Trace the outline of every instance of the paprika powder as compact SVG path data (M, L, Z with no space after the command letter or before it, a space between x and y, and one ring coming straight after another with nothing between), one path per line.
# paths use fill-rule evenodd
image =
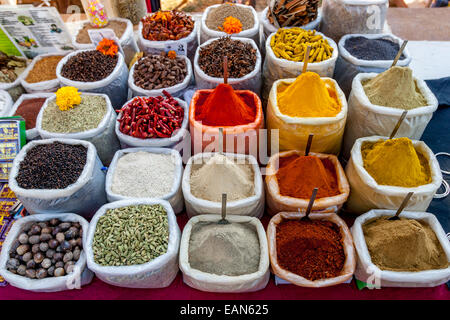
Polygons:
M14 115L15 116L21 116L25 119L26 130L35 128L36 124L36 120L39 113L42 107L46 100L46 98L34 98L30 99L25 99L18 107Z

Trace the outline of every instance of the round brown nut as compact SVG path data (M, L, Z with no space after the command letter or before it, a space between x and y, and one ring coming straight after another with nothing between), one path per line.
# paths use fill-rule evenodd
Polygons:
M56 268L54 272L54 276L57 277L64 276L65 274L65 272L63 268L61 267L57 267L59 268Z
M28 236L26 233L22 233L18 238L19 242L22 244L27 244L28 242L29 237Z
M30 250L30 245L26 244L23 244L19 246L16 250L17 254L22 255L23 255Z
M26 272L26 277L33 279L36 277L36 271L33 269L27 269Z

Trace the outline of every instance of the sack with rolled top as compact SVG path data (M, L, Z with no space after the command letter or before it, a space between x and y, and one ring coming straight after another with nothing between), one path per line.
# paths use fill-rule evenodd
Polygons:
M0 52L0 57L6 67L4 71L0 72L0 90L4 90L9 93L13 101L15 101L26 91L21 84L21 81L23 77L23 74L26 69L28 65L29 61L23 57L19 56L8 55L1 51Z
M99 207L106 203L105 182L105 174L102 170L103 166L98 156L94 145L86 141L70 139L47 139L32 141L25 145L14 159L9 178L9 186L30 214L73 212L88 218L92 216Z
M398 209L406 195L410 192L414 192L405 209L411 211L425 211L442 183L442 176L438 161L433 153L424 142L403 138L391 139L379 136L371 136L357 139L351 151L351 155L345 170L350 187L350 195L345 207L347 211L358 214L364 213L372 209Z
M389 76L391 81L382 81L387 78L382 74L368 73L360 73L353 79L352 88L348 102L348 118L344 135L343 155L345 159L349 159L351 149L356 139L375 135L380 136L389 136L405 110L401 108L403 103L408 103L403 106L408 109L407 114L400 126L396 135L399 137L407 137L414 140L419 140L432 117L438 106L438 102L433 94L424 81L413 77L410 69L408 70L393 68L384 73ZM369 91L378 94L370 99L365 91L366 84L377 76L375 86ZM394 107L387 106L371 103L371 99L384 100ZM412 101L415 105L412 109Z
M334 73L334 77L345 94L348 97L352 88L352 82L355 76L359 73L380 73L390 68L401 46L403 41L394 35L390 34L349 34L342 37L338 44L339 52L339 56L336 62ZM412 58L407 48L405 48L400 58L396 64L398 66L408 66Z

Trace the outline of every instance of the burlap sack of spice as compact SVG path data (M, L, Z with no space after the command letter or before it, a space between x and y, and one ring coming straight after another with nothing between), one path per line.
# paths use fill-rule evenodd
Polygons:
M395 215L396 210L384 210L372 210L358 217L355 221L351 229L357 254L357 266L355 272L356 279L365 282L370 286L389 287L434 287L445 283L450 280L450 267L443 269L421 271L409 272L405 272L382 270L373 263L369 252L367 246L362 227L366 222L372 219L383 216L391 216ZM420 220L425 222L432 228L436 235L450 262L450 246L445 232L439 222L433 214L425 212L411 212L403 211L400 217Z
M178 265L178 255L181 233L177 223L175 215L170 204L166 200L150 199L136 199L116 201L105 205L100 208L91 220L87 237L83 239L83 247L86 253L88 268L93 271L98 278L107 283L116 286L132 288L163 288L169 286L175 278L179 270ZM167 251L158 257L144 264L127 266L104 266L97 264L94 260L93 250L92 246L97 223L99 220L108 210L127 206L144 205L148 205L161 204L167 212L169 228L169 239Z
M278 87L282 82L288 84L292 83L296 79L287 79L277 80L273 85L269 97L267 109L267 127L270 135L272 129L279 129L279 151L296 150L305 150L308 138L310 134L314 134L314 139L310 150L313 152L328 154L339 154L347 116L347 102L345 96L334 79L328 78L320 78L326 82L327 86L334 86L341 105L341 111L334 117L310 117L308 118L292 117L282 114L279 109L277 103L277 93Z
M277 225L285 219L301 219L304 215L304 213L289 212L281 212L272 217L267 228L267 235L269 251L269 256L273 273L277 276L298 286L315 288L326 287L341 284L351 279L356 267L356 257L353 244L353 239L349 229L344 221L334 213L310 213L309 218L313 220L324 220L332 222L340 227L344 252L346 257L344 265L340 276L337 277L312 281L286 270L281 268L277 260L276 232Z
M345 171L350 187L350 195L346 204L346 209L351 212L358 214L362 214L372 209L388 209L397 210L409 192L414 192L407 205L405 210L416 211L426 211L436 192L440 187L442 183L442 176L439 164L435 156L425 143L421 141L413 140L412 142L416 150L422 154L428 161L431 172L431 183L424 185L410 188L395 186L379 185L375 179L365 170L361 151L361 147L364 142L375 142L381 140L387 140L387 137L375 136L357 139L351 151L350 159L346 166Z
M121 195L112 191L113 178L118 160L123 156L129 153L138 152L146 152L158 154L167 154L173 157L175 164L175 172L173 184L170 193L160 198L169 202L176 214L182 212L184 205L184 201L181 187L181 183L183 174L183 165L181 156L179 152L173 149L163 148L130 148L128 149L123 149L116 152L107 172L105 184L108 202L123 200L140 199Z
M60 277L50 277L43 279L30 279L26 277L15 274L7 270L6 265L9 258L9 252L13 243L21 233L24 228L36 222L45 221L56 218L62 221L73 222L80 222L83 232L83 239L86 238L89 226L89 223L82 217L76 214L70 213L52 214L46 213L27 216L20 219L14 223L3 244L0 256L0 274L10 285L24 290L28 290L36 292L54 292L67 290L78 289L82 286L89 284L92 280L94 275L87 267L85 250L82 250L79 260L77 261L73 272L67 275Z
M105 181L105 174L102 170L103 166L97 154L95 146L91 143L86 141L71 139L64 139L58 138L32 141L25 145L14 159L9 178L9 187L16 195L30 214L55 213L63 213L70 212L78 214L84 217L91 217L96 210L106 202L106 195L104 187ZM85 166L81 174L76 182L63 189L24 189L19 186L16 180L19 170L20 164L24 159L28 150L31 150L34 146L42 144L51 144L54 142L60 142L66 144L77 145L81 145L87 148L87 157Z
M266 188L268 213L274 215L279 212L295 212L299 211L304 212L308 206L309 199L300 199L288 196L284 196L280 194L278 182L276 175L279 158L295 155L304 155L304 151L293 150L289 151L278 153L271 157L266 168L265 187ZM319 198L315 200L312 210L314 212L324 211L331 212L338 212L349 196L350 188L343 169L336 156L310 152L309 156L315 156L322 159L328 159L333 163L338 182L339 194L335 196Z
M227 215L227 221L234 223L251 223L256 229L260 245L260 259L258 271L248 274L237 276L217 275L204 272L192 268L189 263L189 245L192 228L196 223L205 221L208 222L220 221L221 215L201 215L191 218L186 225L183 230L180 247L180 255L179 260L180 268L183 274L183 281L189 286L199 290L210 292L221 292L232 293L251 292L261 290L265 288L268 282L270 277L267 240L264 228L261 223L257 218L231 215Z
M265 200L262 176L256 159L250 155L235 154L229 153L224 153L225 156L235 159L237 161L245 159L250 163L254 170L254 195L250 197L239 200L227 202L227 215L233 215L248 216L260 218L264 215L264 202ZM186 165L182 181L182 189L186 207L187 214L190 218L194 216L206 214L221 214L221 202L215 202L198 198L192 194L190 180L192 167L193 163L197 163L201 164L205 162L215 154L209 152L207 153L202 153L192 156Z
M354 143L358 138L376 135L381 136L389 136L396 125L404 110L401 109L375 105L370 102L363 87L362 82L372 79L378 74L372 73L359 73L353 80L352 89L348 103L348 118L344 135L343 156L348 159ZM427 102L427 105L409 110L398 131L396 136L401 137L407 137L414 140L419 140L432 117L438 106L438 101L434 95L423 80L415 78L417 86Z
M84 95L100 96L105 99L107 106L107 111L102 120L97 127L83 132L69 133L64 133L50 132L42 128L42 124L44 113L44 111L50 102L55 101L56 97L55 94L47 100L42 107L38 115L36 122L36 128L40 137L44 139L54 138L71 139L76 139L88 141L92 143L96 147L99 158L105 166L108 166L112 160L116 151L120 149L120 143L114 131L117 116L113 108L112 108L110 100L108 96L104 94L81 93L82 97Z

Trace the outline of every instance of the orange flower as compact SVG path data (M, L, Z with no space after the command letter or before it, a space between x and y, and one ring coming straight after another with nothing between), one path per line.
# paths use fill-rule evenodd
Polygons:
M171 59L175 59L177 55L175 51L171 50L167 53L167 57Z
M219 29L229 34L231 34L238 33L242 31L242 24L239 19L238 19L234 17L230 16L226 18L223 24L223 28L219 27Z
M115 43L114 40L112 40L104 38L104 39L101 40L96 49L98 51L105 55L114 56L118 53L118 47Z

